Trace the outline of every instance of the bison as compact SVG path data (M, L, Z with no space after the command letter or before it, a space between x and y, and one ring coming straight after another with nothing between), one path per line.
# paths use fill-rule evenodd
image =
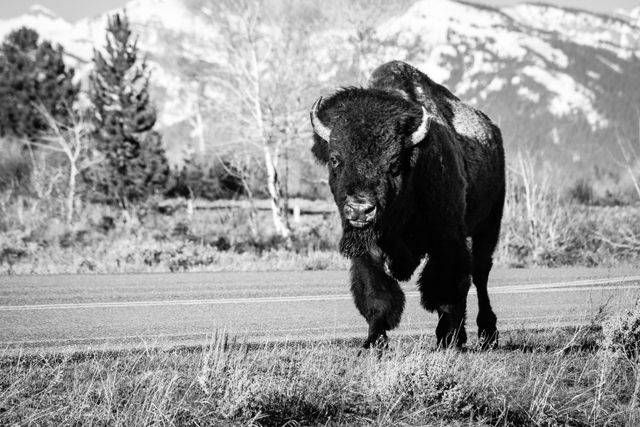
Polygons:
M479 337L484 348L497 344L496 317L491 307L487 287L494 249L498 241L505 195L505 163L501 132L485 114L465 103L417 69L403 62L393 61L374 69L367 88L343 88L325 100L318 98L310 113L314 136L312 153L319 162L328 166L330 188L340 213L343 230L339 245L341 253L351 260L351 290L357 308L369 325L365 348L386 343L386 332L399 324L405 303L404 294L397 281L407 281L425 257L427 262L418 279L422 306L429 311L437 311L439 318L436 333L438 346L463 345L466 341L465 323L466 300L472 277L477 290L479 309L477 320Z

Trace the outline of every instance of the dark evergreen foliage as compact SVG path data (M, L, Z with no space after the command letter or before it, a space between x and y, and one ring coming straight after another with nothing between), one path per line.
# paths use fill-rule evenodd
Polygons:
M79 90L79 86L73 82L74 69L66 66L63 59L64 51L60 45L53 46L49 41L39 42L39 34L33 29L23 27L8 34L0 46L0 119L0 136L13 136L33 139L41 132L47 129L47 125L41 113L37 111L36 106L41 105L60 123L68 122L69 114Z
M95 68L90 77L90 96L94 107L93 114L96 148L106 159L86 174L85 179L90 185L92 199L125 207L130 203L143 200L153 194L163 190L169 174L169 167L162 144L161 137L153 128L156 122L156 111L150 101L149 92L149 79L150 75L145 59L140 58L137 42L133 35L127 16L116 14L109 18L106 37L105 54L94 49L94 60Z
M167 186L166 196L171 197L200 198L208 200L225 199L237 197L246 194L242 182L239 177L240 173L229 163L213 162L199 159L193 156L186 158L182 167L173 171Z

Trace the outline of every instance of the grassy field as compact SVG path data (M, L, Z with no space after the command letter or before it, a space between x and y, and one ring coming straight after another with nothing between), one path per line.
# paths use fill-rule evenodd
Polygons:
M637 355L612 351L598 322L587 327L536 331L515 331L504 333L498 350L484 352L472 347L465 352L436 350L432 338L417 337L392 340L390 348L381 354L374 350L358 354L358 342L293 343L250 346L231 341L222 332L213 337L208 346L164 351L151 349L121 353L102 353L0 358L0 425L41 425L316 425L589 425L634 426L640 422L639 396L640 366Z

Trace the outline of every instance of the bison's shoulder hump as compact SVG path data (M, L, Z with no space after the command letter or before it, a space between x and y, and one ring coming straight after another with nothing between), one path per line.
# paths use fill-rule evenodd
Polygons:
M474 139L483 144L487 144L493 140L493 131L490 120L484 114L472 107L460 102L456 102L452 107L453 115L451 121L451 125L457 133L465 137Z

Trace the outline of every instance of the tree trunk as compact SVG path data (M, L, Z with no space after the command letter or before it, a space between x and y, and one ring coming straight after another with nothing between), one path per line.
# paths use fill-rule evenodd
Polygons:
M201 98L200 93L198 93L195 108L196 109L195 116L193 119L193 125L192 138L194 135L197 139L198 147L198 151L201 155L205 154L206 148L205 144L204 131L204 123L200 106L200 102Z
M240 175L243 187L245 191L249 201L249 225L252 237L257 240L259 235L256 216L257 210L255 206L253 192L249 183L249 179L243 170Z
M639 200L640 200L640 185L636 177L633 169L630 163L631 162L627 162L627 170L628 172L635 189L637 195Z
M287 223L286 218L281 188L276 168L275 158L269 147L265 145L264 150L265 160L265 164L267 172L267 185L270 198L270 202L274 227L276 232L282 237L286 239L290 239L290 229Z
M267 173L267 187L269 192L273 223L276 233L289 242L290 236L290 229L285 216L285 212L282 202L282 191L277 171L277 152L272 152L272 145L269 141L264 128L264 120L262 108L260 101L261 97L261 91L259 70L255 46L252 41L251 60L251 68L252 82L254 97L252 105L254 119L257 126L261 144L264 152L265 166Z
M73 221L74 213L75 192L76 188L76 178L78 171L74 162L70 160L70 166L69 185L67 199L67 223L69 224Z

